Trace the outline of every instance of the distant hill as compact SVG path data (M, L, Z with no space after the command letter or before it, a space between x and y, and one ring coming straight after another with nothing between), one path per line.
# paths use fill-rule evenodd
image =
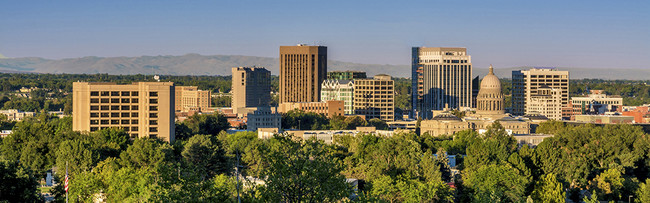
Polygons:
M233 55L211 55L188 54L180 56L151 56L129 57L100 57L92 56L77 58L54 60L35 57L17 58L0 58L0 72L23 72L46 73L69 73L74 74L87 73L92 74L97 73L120 74L124 75L133 74L189 75L231 75L231 67L244 66L261 66L271 70L272 74L277 75L279 71L279 63L277 58ZM634 69L600 69L578 68L558 68L562 70L569 70L573 79L587 78L645 80L650 79L650 70ZM366 71L369 76L383 73L398 77L411 77L410 65L398 65L364 64L336 61L328 61L328 71L341 70L351 70ZM501 78L510 78L512 70L526 69L526 67L495 69L495 73ZM487 74L487 68L474 68L474 76Z

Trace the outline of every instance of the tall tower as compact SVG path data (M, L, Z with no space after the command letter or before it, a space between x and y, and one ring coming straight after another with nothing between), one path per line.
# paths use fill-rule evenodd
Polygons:
M425 47L412 47L412 94L413 118L420 117L427 119L432 118L432 110L442 110L447 104L449 108L472 107L472 67L471 58L467 53L466 48Z
M280 46L280 103L289 102L320 102L320 87L327 75L327 47L323 46L308 46L300 44L296 46Z
M251 107L268 106L270 99L270 90L271 83L270 72L264 68L250 67L232 67L232 108L235 114L239 112L239 108Z

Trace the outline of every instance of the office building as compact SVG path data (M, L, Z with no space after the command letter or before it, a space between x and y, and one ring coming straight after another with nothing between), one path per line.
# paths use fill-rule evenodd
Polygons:
M528 101L532 95L538 94L539 88L546 87L559 90L561 95L561 114L565 117L570 117L572 111L569 106L569 71L560 71L554 68L533 68L528 70L517 70L512 72L512 113L515 115L524 115L528 106Z
M557 120L562 120L562 90L543 86L536 89L535 93L530 94L526 104L525 114L535 114L537 113L545 116L550 119Z
M73 121L72 126L74 131L91 132L106 128L120 128L125 130L132 138L141 137L158 138L169 142L173 142L175 137L174 113L175 107L175 88L173 82L135 82L131 84L121 85L114 83L92 82L73 82Z
M323 82L321 86L321 101L331 101L335 100L344 102L344 113L349 115L350 114L354 114L353 98L354 92L354 82L350 80L336 80L328 79Z
M198 112L205 111L211 107L211 91L198 90L198 86L175 86L175 111L179 112L200 111Z
M350 80L367 78L366 73L367 72L357 71L329 71L331 72L327 72L327 79L334 80Z
M286 113L292 110L301 110L305 112L311 112L324 115L331 119L334 116L340 116L344 115L344 101L325 101L323 102L287 102L279 104L278 111L282 113Z
M354 100L353 102L355 114L364 115L367 120L377 118L388 122L395 120L394 115L394 82L389 75L381 74L376 76L372 79L358 79L354 80Z
M327 47L323 46L308 46L300 44L296 46L280 46L280 96L279 103L292 102L320 102L320 88L322 83L325 79L327 74Z
M252 67L232 67L232 102L231 106L235 114L238 114L241 109L248 107L269 106L271 86L271 82L270 71L264 68Z
M571 97L570 102L570 106L572 111L572 115L598 114L603 114L607 112L622 112L623 100L620 96L616 95L606 95L603 90L590 90L590 94L585 97Z
M261 128L274 128L281 129L281 122L282 118L281 114L277 113L276 110L277 107L271 107L265 106L267 107L259 107L251 113L247 113L247 130L251 131L255 131Z
M412 47L412 105L415 111L412 114L413 117L421 117L427 119L433 117L432 110L441 110L447 106L453 109L457 109L461 107L472 107L472 65L471 58L467 53L466 48L425 47Z

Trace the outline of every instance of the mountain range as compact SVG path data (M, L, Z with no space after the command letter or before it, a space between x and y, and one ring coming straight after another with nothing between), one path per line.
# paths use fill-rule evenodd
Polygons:
M12 58L0 58L0 72L8 72L53 73L58 74L62 73L77 74L88 73L86 74L104 73L120 75L139 74L180 75L231 75L231 67L248 66L266 67L276 76L279 72L279 62L277 58L233 55L209 55L188 54L180 56L161 55L157 56L122 57L102 57L92 56L54 60L36 57ZM650 80L650 70L644 69L625 69L613 68L609 69L558 67L559 70L568 70L572 79L594 78L599 79L607 79ZM410 65L369 64L365 64L328 60L328 71L354 70L367 72L368 76L379 74L386 74L397 77L411 77ZM527 69L531 67L513 67L509 68L495 68L495 75L504 78L510 78L512 70ZM474 76L487 74L488 68L474 68Z

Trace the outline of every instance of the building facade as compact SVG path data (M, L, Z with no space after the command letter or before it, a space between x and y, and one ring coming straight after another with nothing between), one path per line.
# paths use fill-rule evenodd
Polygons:
M329 118L336 116L340 116L344 115L344 101L326 101L324 102L287 102L279 104L278 111L282 113L285 113L292 110L301 110L305 112L312 112L325 115Z
M562 101L562 90L543 86L536 89L535 93L531 94L526 102L527 103L525 111L525 114L534 114L538 113L545 116L550 119L557 120L562 120L562 110L563 106Z
M252 67L232 67L232 102L231 106L235 114L239 113L240 109L248 107L268 106L271 99L270 95L271 87L271 72L264 68Z
M477 114L492 115L502 115L505 113L504 108L505 108L504 101L504 96L502 92L501 84L499 79L494 73L492 65L490 65L489 69L489 73L483 79L480 84L480 89L477 95L476 101L477 103Z
M367 72L357 71L329 71L331 72L327 72L327 79L332 80L350 80L367 78L366 73Z
M367 120L377 118L388 122L395 120L394 115L395 110L394 107L394 82L391 78L391 76L381 74L376 76L372 79L358 79L354 80L354 99L353 103L354 107L354 113L365 116Z
M467 53L466 48L425 47L412 47L412 105L415 111L412 114L413 117L421 117L427 119L433 118L432 110L442 110L447 105L449 108L472 107L472 65L471 58Z
M198 90L198 86L175 86L175 112L187 112L191 110L198 111L205 111L211 107L211 91Z
M606 95L603 90L590 90L590 94L585 97L572 97L570 100L570 106L572 111L572 115L600 114L603 114L607 112L621 112L623 105L623 100L620 96L616 96Z
M450 113L446 112L437 115L433 118L429 120L421 120L421 133L427 133L433 136L448 135L452 135L458 132L470 129L483 134L495 121L498 121L505 129L507 133L512 135L523 134L529 134L531 131L531 125L529 121L521 119L510 118L506 118L495 120L471 119L462 119L457 117Z
M321 101L331 101L335 100L344 102L344 113L349 115L350 114L354 114L353 98L354 92L354 82L350 80L336 80L328 79L323 82L321 86Z
M280 96L279 103L292 102L320 102L320 88L322 83L325 79L327 74L327 47L323 46L314 46L299 45L295 46L280 46Z
M532 95L539 95L540 88L547 87L559 90L561 99L561 114L566 118L570 117L572 111L569 107L569 71L560 71L554 68L533 68L528 70L517 70L512 72L512 113L515 115L524 115L528 106L528 102Z
M174 109L175 111L175 88L173 82L137 82L126 85L120 85L113 83L91 82L73 82L73 130L78 131L92 132L106 128L120 128L125 130L132 138L141 137L158 138L169 142L173 142L175 138Z
M272 107L259 107L252 113L248 113L247 118L247 130L254 131L258 130L260 128L274 128L281 129L281 122L282 118L281 114L277 113L275 109L270 108Z

